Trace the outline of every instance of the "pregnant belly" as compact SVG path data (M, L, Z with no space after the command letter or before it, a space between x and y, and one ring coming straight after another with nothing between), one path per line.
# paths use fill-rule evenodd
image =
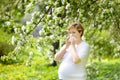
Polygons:
M85 66L84 68L81 64L67 63L61 63L61 64L58 71L59 75L68 76L85 76L86 75Z

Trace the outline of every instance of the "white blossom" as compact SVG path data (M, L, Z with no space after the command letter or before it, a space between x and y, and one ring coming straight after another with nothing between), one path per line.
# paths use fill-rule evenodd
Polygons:
M30 53L29 51L29 55L32 56L33 54L32 50Z
M70 4L67 4L66 7L67 10L70 6Z
M22 26L22 31L23 31L27 28L25 26Z
M9 20L8 22L7 20L6 25L9 26L10 24Z
M13 36L12 35L12 40L11 41L12 45L14 45L16 40L17 39Z
M54 35L50 35L50 39L53 39L54 37Z

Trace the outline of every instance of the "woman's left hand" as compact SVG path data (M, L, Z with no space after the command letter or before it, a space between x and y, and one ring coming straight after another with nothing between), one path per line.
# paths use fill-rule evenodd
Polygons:
M71 45L75 45L75 37L72 36L70 39L71 43Z

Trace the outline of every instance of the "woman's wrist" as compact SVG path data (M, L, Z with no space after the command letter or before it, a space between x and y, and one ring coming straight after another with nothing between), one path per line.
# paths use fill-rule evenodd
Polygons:
M65 45L65 49L67 49L69 46L70 45Z
M66 44L64 49L66 50L68 47Z
M75 48L75 44L71 44L71 47Z

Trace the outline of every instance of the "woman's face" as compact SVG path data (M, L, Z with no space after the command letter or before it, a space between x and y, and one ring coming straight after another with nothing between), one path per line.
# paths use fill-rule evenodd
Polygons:
M69 36L72 37L73 37L78 40L79 39L80 39L81 32L78 32L76 28L71 28L68 33L69 33Z

